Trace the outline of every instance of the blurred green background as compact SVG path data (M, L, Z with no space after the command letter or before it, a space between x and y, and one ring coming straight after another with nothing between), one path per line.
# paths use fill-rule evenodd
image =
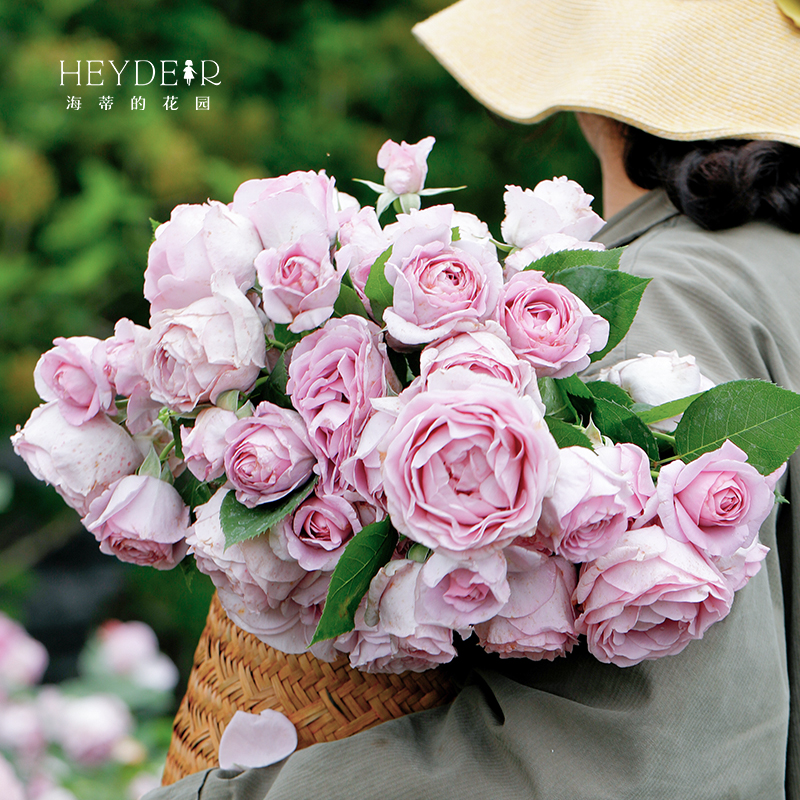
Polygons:
M32 380L33 365L56 336L91 335L105 339L121 315L148 324L141 281L152 231L148 219L166 220L175 204L215 199L228 202L241 181L303 169L326 169L343 189L369 204L376 196L351 178L382 179L374 158L386 138L415 142L427 135L436 136L427 186L468 186L452 199L459 209L479 214L498 236L504 184L532 185L564 173L598 196L600 174L571 117L563 114L540 126L524 128L491 118L410 35L413 24L448 4L447 0L339 0L272 0L264 3L179 0L0 0L0 513L0 607L23 621L51 652L50 681L69 677L87 630L110 616L144 620L156 629L163 649L179 664L185 682L212 588L204 576L127 567L99 554L96 543L53 491L33 480L9 446L8 437L38 403ZM177 59L179 79L185 59L212 59L220 65L219 86L133 86L133 60ZM71 71L79 58L85 75L86 59L105 60L103 87L76 87L72 75L60 86L60 61ZM131 62L119 88L108 60ZM209 110L195 110L197 95L209 96ZM145 97L145 110L131 110L133 95ZM165 109L164 96L177 97L177 110ZM80 109L68 109L69 97L81 97ZM101 109L100 97L113 96L112 107Z

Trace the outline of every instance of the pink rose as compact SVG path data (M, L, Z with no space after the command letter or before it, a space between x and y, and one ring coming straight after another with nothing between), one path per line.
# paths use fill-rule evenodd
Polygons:
M577 642L575 627L575 614L571 600L577 579L575 566L559 556L548 556L525 547L513 545L505 550L508 561L508 579L511 597L495 617L475 627L481 645L487 652L496 653L502 658L526 658L532 660L553 660L570 652Z
M106 490L111 484L136 470L143 459L132 438L123 428L101 413L77 427L65 421L56 402L51 402L34 410L25 426L11 437L14 451L24 459L29 469L36 478L54 486L70 507L76 509L82 516L87 513L90 503Z
M42 355L34 371L34 381L36 389L41 398L46 401L58 401L63 418L72 425L80 425L102 412L114 415L116 411L114 390L106 374L105 348L103 342L92 337L58 338L54 340L55 347Z
M196 301L185 309L160 313L154 321L149 340L142 354L144 371L154 399L182 412L192 411L199 403L212 402L223 392L233 389L249 392L265 362L266 349L263 324L255 308L236 286L228 273L215 273L211 279L213 296Z
M295 241L262 251L255 261L257 273L262 289L262 306L268 317L276 323L287 324L292 332L298 333L316 328L325 322L333 313L333 306L339 296L341 277L330 260L330 244L327 235L321 234L306 234Z
M109 381L117 393L129 398L140 385L146 386L146 381L139 368L139 360L136 355L137 351L142 348L149 335L149 329L136 325L128 318L122 318L116 322L114 336L104 340L105 354L105 370Z
M368 484L361 461L355 457L361 433L373 412L370 400L400 391L400 384L389 362L386 348L377 325L362 318L349 315L339 319L330 320L322 329L307 336L295 346L288 370L289 378L287 389L293 404L306 423L312 448L319 462L320 494L340 494L346 490L355 490L368 500L381 491L381 487Z
M203 482L215 480L224 474L224 456L227 446L225 435L229 428L239 420L234 412L221 408L213 407L200 411L192 428L181 427L181 443L186 466L197 479Z
M592 196L585 193L579 184L564 177L538 183L534 190L526 189L511 185L507 186L504 197L506 213L501 228L504 241L519 248L524 248L535 243L546 235L561 233L587 242L604 225L603 220L591 210Z
M701 638L708 627L726 616L731 608L733 592L719 571L690 544L672 539L657 525L628 531L608 553L583 567L575 593L575 601L584 609L576 621L576 629L587 636L588 650L601 662L625 666L681 652L690 641Z
M601 369L597 379L612 383L624 389L635 402L656 406L713 388L714 382L702 375L693 356L679 357L676 351L657 351L655 355L641 354L636 358L623 361L609 368ZM669 432L674 431L681 417L679 415L652 425L654 429Z
M336 495L312 495L299 506L293 515L284 518L273 530L273 535L280 536L289 555L308 571L321 570L332 571L350 539L361 530L362 525L355 507L343 497Z
M559 450L560 461L553 491L545 500L534 540L576 564L594 559L608 551L628 526L627 508L623 500L627 488L624 476L609 469L595 452L588 448L577 446Z
M760 571L761 563L769 552L768 548L757 539L747 547L740 548L728 557L717 556L710 559L723 576L731 590L735 592L742 588Z
M498 306L498 320L508 335L512 349L520 357L527 359L533 366L539 376L566 377L585 369L591 361L588 354L601 350L608 341L609 323L603 318L592 313L582 301L565 287L547 281L541 272L529 270L514 275L503 288Z
M392 252L384 268L386 279L393 287L393 304L384 311L383 318L390 335L403 345L414 346L431 342L454 331L474 328L494 314L502 282L502 270L492 247L468 239L452 242L452 206L436 206L422 211L413 212L400 225L404 228L394 241Z
M774 505L774 495L769 480L746 462L747 454L728 439L718 450L704 454L687 464L677 460L661 468L657 483L658 513L667 534L679 541L688 541L712 556L729 556L741 547L749 547L755 539L759 529Z
M399 144L389 139L383 144L378 153L377 160L378 167L385 171L384 183L385 187L398 196L409 193L418 193L423 189L427 172L427 159L435 142L434 137L430 136L412 145L405 142Z
M276 248L288 243L297 241L306 234L324 234L332 244L339 226L338 207L334 180L322 172L317 173L296 171L279 177L245 181L236 191L229 208L251 220L256 226L264 248Z
M484 556L520 535L532 535L539 519L543 498L551 491L558 463L558 449L534 401L488 384L475 384L469 394L451 391L425 391L412 398L402 410L395 423L382 467L388 509L395 527L411 539L459 558Z
M258 405L253 416L239 420L229 427L225 434L227 446L224 456L225 471L230 484L235 488L237 500L250 508L281 499L308 480L316 463L302 419L298 413L263 401Z
M533 243L521 249L511 252L504 261L504 275L507 281L515 274L526 269L531 264L544 256L561 251L583 250L600 251L605 250L605 246L598 242L588 242L560 233L554 233L543 236Z
M100 543L101 552L112 555L125 562L154 567L163 570L172 569L187 553L184 539L188 532L189 510L173 486L154 477L129 475L114 484L92 503L82 522Z
M466 630L495 616L509 599L509 586L506 576L506 560L502 553L496 552L483 559L456 561L438 553L431 555L420 571L416 591L416 617L420 623L434 624L458 630Z
M240 291L245 292L253 287L255 278L254 259L263 247L253 223L215 200L202 205L180 205L173 209L170 220L157 228L154 241L149 249L148 264L144 274L144 295L151 305L151 314L169 309L181 309L202 298L211 296L210 279L214 273L223 270L230 274Z
M629 443L618 443L612 446L596 446L596 453L604 465L614 472L624 477L624 485L619 499L625 504L627 516L633 527L642 527L656 517L658 501L650 467L649 457L641 448Z
M19 762L29 765L34 764L44 756L47 744L44 727L34 702L29 700L21 702L5 702L0 705L0 749L13 751Z
M3 692L34 685L40 681L48 664L48 655L44 645L31 637L23 627L4 614L0 612L0 701L3 700Z

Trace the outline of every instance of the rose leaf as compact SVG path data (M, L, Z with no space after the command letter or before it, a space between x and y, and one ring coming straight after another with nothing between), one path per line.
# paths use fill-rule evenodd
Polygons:
M562 270L576 267L591 266L611 270L618 270L621 254L625 248L615 248L615 249L599 251L593 250L579 250L559 251L543 256L524 268L544 272L546 280L552 280L554 275Z
M384 253L379 256L372 266L364 290L366 296L369 301L375 319L381 321L385 309L393 305L393 288L386 278L384 268L392 252L392 247L389 247Z

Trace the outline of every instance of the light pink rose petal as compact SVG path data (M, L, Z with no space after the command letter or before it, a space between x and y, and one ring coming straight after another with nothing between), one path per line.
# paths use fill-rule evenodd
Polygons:
M219 764L222 769L245 769L263 767L276 763L286 758L296 750L298 741L297 732L293 723L282 713L273 709L266 709L257 715L237 710L221 736L219 748Z

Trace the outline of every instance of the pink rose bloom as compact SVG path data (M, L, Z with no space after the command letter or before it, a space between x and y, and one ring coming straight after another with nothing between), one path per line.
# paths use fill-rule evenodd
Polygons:
M25 789L10 763L0 753L0 786L3 786L5 800L26 800L26 794Z
M720 572L726 581L731 591L736 592L742 588L760 571L761 563L769 552L769 548L756 539L750 546L740 548L728 557L717 556L710 559Z
M627 509L623 499L627 489L624 476L608 468L594 451L588 448L577 446L559 450L560 461L553 491L544 501L541 517L534 540L549 550L557 553L573 563L580 563L594 559L607 552L628 527Z
M438 382L438 376L455 371L462 373L466 370L465 380L476 381L497 380L520 395L527 395L533 398L544 414L544 407L541 402L536 375L529 362L518 358L509 346L504 332L497 323L490 321L481 329L455 334L425 347L420 356L420 382L423 386Z
M105 354L105 371L109 381L117 393L126 397L130 397L139 385L147 386L146 381L139 368L139 360L136 355L137 351L143 347L149 335L149 329L137 325L127 318L121 318L115 325L115 335L104 340Z
M512 350L520 357L529 360L539 376L566 377L585 369L590 363L589 354L601 350L608 341L609 323L603 318L592 313L582 300L560 284L548 282L540 271L530 270L516 274L503 288L498 306L497 318L509 337Z
M658 514L667 534L679 541L688 541L711 556L729 556L742 547L749 547L755 539L759 528L770 512L775 502L772 487L768 479L746 462L747 454L728 439L718 450L704 454L687 464L677 460L661 468L656 486L658 501Z
M605 246L598 242L587 242L562 233L552 233L544 236L523 248L512 252L507 256L504 262L504 275L507 281L515 274L526 269L531 264L549 254L562 251L583 250L600 251L605 250Z
M264 250L258 256L255 262L258 278L262 288L262 306L269 319L276 323L288 325L290 331L297 333L313 329L323 324L333 313L333 308L340 291L341 276L334 267L330 258L330 243L326 234L305 234L295 241Z
M238 288L244 293L253 287L255 280L254 259L263 247L256 229L250 220L234 212L220 202L210 201L201 205L180 205L173 209L169 220L158 227L148 253L148 264L144 274L144 295L151 305L151 314L169 309L181 309L202 298L211 296L210 282L212 274L224 270L230 274Z
M597 560L583 566L574 597L582 612L576 621L576 629L587 636L588 650L601 662L630 667L642 661L680 653L692 640L701 639L708 627L728 615L733 598L733 592L720 572L689 543L676 541L657 525L628 531L612 550Z
M134 472L142 462L142 456L130 435L120 426L101 413L78 427L71 425L63 418L57 402L52 402L34 409L26 425L11 437L14 451L24 459L29 469L36 478L52 485L68 504L83 516L87 513L90 503L104 492L115 481Z
M334 179L327 176L323 171L318 173L297 171L274 178L248 180L239 186L235 193L230 207L233 211L246 217L254 223L265 248L276 248L288 243L297 241L306 234L324 234L332 244L339 226L339 212Z
M390 335L402 345L414 346L434 341L455 331L474 328L494 314L502 282L502 271L493 247L467 239L452 242L453 206L435 206L423 211L412 212L400 223L391 254L384 268L386 278L393 287L393 304L384 311L383 318Z
M288 370L289 378L287 389L293 404L306 424L312 449L318 460L318 470L321 480L318 490L320 494L338 494L355 490L368 500L381 493L382 487L368 481L361 461L355 457L360 435L374 411L370 400L399 392L401 387L388 359L386 348L377 325L360 317L349 315L339 319L331 319L322 329L307 336L295 346Z
M120 698L109 694L95 694L82 697L70 697L62 696L56 718L51 720L55 742L62 747L67 757L85 767L97 767L110 759L116 746L131 733L134 723L128 708Z
M519 248L524 248L535 243L546 235L561 233L587 242L605 223L591 208L592 196L585 193L578 183L561 177L541 182L532 190L511 185L507 186L504 196L506 214L500 228L504 241Z
M435 142L434 137L430 136L412 145L405 142L398 144L391 140L387 140L380 149L377 156L377 166L385 171L384 186L398 196L410 193L418 193L423 189L427 173L427 159Z
M235 412L221 408L213 407L200 411L192 428L181 427L181 443L186 466L197 479L203 482L209 482L224 475L224 455L227 448L226 433L230 427L239 421Z
M456 558L483 557L520 535L532 535L539 519L543 498L551 492L560 453L534 401L489 384L475 384L471 392L425 391L412 398L402 410L395 423L383 464L384 487L388 509L397 530L418 542Z
M48 653L41 643L31 637L23 627L4 614L0 612L0 701L4 692L34 685L40 681L48 664Z
M596 452L602 463L614 473L621 474L624 478L624 486L618 498L625 504L627 517L633 527L642 527L656 517L658 501L647 454L638 446L628 443L618 443L612 446L597 446Z
M106 374L105 346L103 342L93 337L83 336L66 339L61 337L54 340L56 346L42 355L34 369L34 381L37 392L44 401L57 401L64 419L71 424L80 425L102 412L116 415L115 392Z
M506 560L502 553L496 552L483 559L457 561L435 552L423 565L418 578L416 590L416 616L419 622L438 625L453 629L466 631L472 626L490 619L501 610L509 598L509 585L506 576Z
M641 354L636 358L623 361L609 368L601 369L597 379L612 383L624 389L635 402L655 406L708 390L715 385L711 380L702 375L693 356L679 357L676 351L656 351L655 355ZM669 432L674 431L681 417L678 416L652 424L653 429Z
M19 762L30 765L37 762L45 753L47 744L44 727L39 717L38 710L34 702L29 701L22 702L7 702L0 704L0 748L14 753Z
M229 482L235 488L237 500L250 508L281 499L308 480L316 463L302 419L298 413L263 401L257 407L253 416L239 420L229 427L225 434L227 446L224 456L225 471Z
M188 532L190 511L172 485L151 476L129 475L114 484L92 503L82 522L100 543L100 552L115 556L122 561L164 570L171 569L182 559L186 552L184 539Z
M333 570L348 542L362 527L356 508L346 499L337 495L312 495L299 506L293 515L286 517L276 525L272 535L280 536L287 553L304 569L310 571L320 570L329 571Z
M526 547L511 545L505 552L508 559L508 581L510 589L510 600L495 616L475 628L481 645L487 652L496 653L502 658L526 658L532 660L553 660L570 652L578 640L575 628L575 614L571 599L577 580L575 565L558 556L548 556Z
M231 389L249 392L265 362L266 349L263 324L257 311L236 286L228 273L215 273L211 280L213 296L196 301L185 309L160 313L154 322L149 341L142 354L143 372L146 376L154 399L182 412L192 411L198 404L215 401L220 394Z

